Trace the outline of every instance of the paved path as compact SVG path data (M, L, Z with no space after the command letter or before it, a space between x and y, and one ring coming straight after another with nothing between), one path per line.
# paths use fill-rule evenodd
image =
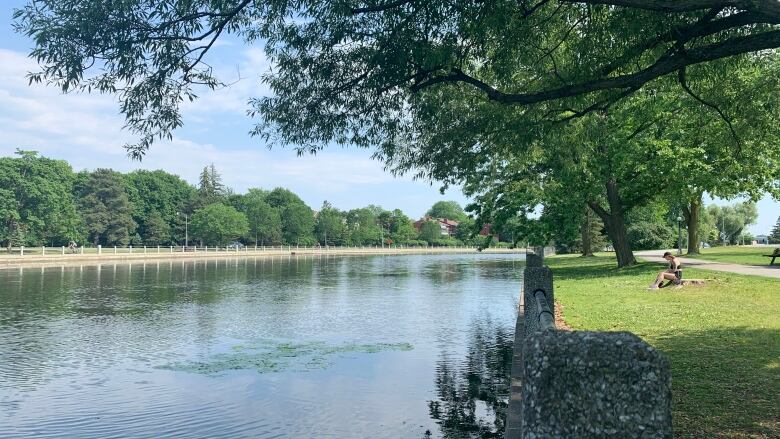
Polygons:
M679 259L683 265L683 270L686 267L692 267L709 270L728 272L747 275L753 275L780 278L780 265L768 266L770 265L762 266L733 264L681 257ZM650 251L644 251L636 252L635 255L640 258L647 261L668 264L663 258L664 251L669 251L676 254L676 250L654 250Z

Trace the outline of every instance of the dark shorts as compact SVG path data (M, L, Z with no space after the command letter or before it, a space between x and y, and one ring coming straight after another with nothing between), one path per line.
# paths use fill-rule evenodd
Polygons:
M680 284L683 277L682 271L680 270L678 270L674 272L676 278L673 282L676 284Z

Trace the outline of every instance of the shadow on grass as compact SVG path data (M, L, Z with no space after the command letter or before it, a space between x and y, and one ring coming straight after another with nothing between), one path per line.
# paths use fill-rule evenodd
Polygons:
M558 279L588 279L621 276L626 276L647 275L651 281L662 268L661 264L646 262L641 262L630 267L618 268L614 258L610 256L598 256L585 258L577 256L567 257L546 258L545 263L553 270L554 276Z
M737 328L717 328L709 330L667 333L657 338L653 344L669 358L672 371L673 399L675 438L780 438L780 410L777 404L780 387L780 330L772 329Z

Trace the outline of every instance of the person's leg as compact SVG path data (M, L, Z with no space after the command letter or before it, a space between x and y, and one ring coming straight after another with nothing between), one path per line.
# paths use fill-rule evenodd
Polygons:
M676 279L676 277L673 273L669 273L664 271L659 273L654 283L650 285L649 289L656 289L660 287L664 280L671 280Z

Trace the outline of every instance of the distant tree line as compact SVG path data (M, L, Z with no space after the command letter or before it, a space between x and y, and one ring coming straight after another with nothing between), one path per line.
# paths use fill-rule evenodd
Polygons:
M428 212L429 216L461 221L454 236L443 235L438 223L432 220L416 230L411 219L399 209L387 210L374 205L343 212L325 201L317 213L291 190L279 187L272 190L253 188L242 194L237 194L225 185L213 164L203 168L197 188L177 176L161 170L138 170L125 174L109 169L75 172L67 162L39 156L36 152L18 150L15 157L0 157L0 241L5 246L60 246L72 241L96 246L159 245L182 245L185 241L185 228L191 244L224 245L236 241L249 245L450 245L472 244L476 242L474 224L456 202L438 202Z

